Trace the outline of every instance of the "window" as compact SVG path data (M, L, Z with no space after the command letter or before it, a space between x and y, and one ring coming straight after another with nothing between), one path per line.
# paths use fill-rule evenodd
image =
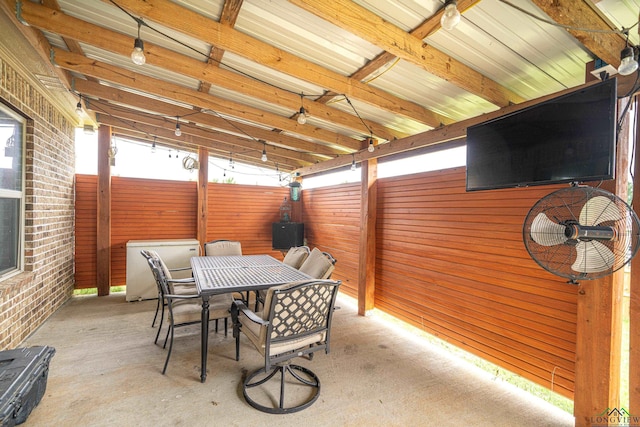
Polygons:
M24 120L0 104L0 243L0 278L1 278L22 268L22 248L24 169L23 162Z

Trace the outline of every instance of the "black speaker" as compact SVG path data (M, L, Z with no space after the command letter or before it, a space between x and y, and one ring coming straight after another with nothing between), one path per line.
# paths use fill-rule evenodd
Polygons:
M272 249L286 250L296 246L302 246L304 243L304 223L282 222L277 223L272 223Z

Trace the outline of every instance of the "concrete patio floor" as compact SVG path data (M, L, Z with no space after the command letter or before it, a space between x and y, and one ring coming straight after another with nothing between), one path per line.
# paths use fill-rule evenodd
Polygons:
M178 329L171 360L166 375L160 374L167 351L153 342L156 331L151 325L156 301L126 302L124 293L106 297L86 296L74 297L24 342L22 346L49 345L57 350L51 361L47 389L42 400L23 425L28 426L407 426L555 426L574 426L574 418L565 412L515 387L493 378L487 373L423 339L419 340L378 316L358 317L354 299L340 295L334 317L330 354L318 352L312 360L302 359L295 362L314 371L321 380L321 396L310 408L294 414L272 415L256 411L244 401L240 384L243 376L264 364L263 360L243 335L240 361L235 361L234 339L219 332L210 334L207 382L199 382L200 348L199 325Z

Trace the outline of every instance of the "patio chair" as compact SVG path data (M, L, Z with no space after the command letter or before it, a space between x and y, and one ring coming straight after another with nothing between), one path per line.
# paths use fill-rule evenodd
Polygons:
M172 293L180 294L181 293L196 293L195 288L195 282L192 277L181 279L174 279L171 274L171 272L187 271L192 269L190 267L186 267L171 269L169 269L156 251L150 250L140 250L142 256L149 261L149 259L154 258L159 260L167 278L173 288ZM154 327L159 313L160 313L160 320L158 332L155 342L157 342L158 336L163 323L164 316L164 312L166 305L162 297L160 288L158 288L158 294L156 310L152 323L152 327Z
M287 252L282 262L294 268L299 269L302 264L308 257L310 253L310 250L308 246L300 246L296 247L291 247ZM255 292L255 311L258 311L259 304L263 304L266 293L266 290L259 290Z
M221 239L208 242L204 244L205 254L207 256L221 256L242 255L242 250L240 241L233 241Z
M201 298L197 293L187 294L172 294L170 285L165 273L160 260L152 257L148 261L158 285L161 290L163 300L167 307L169 325L163 346L164 349L169 340L169 348L162 372L163 376L166 372L172 351L174 339L174 332L175 328L199 323L202 321L202 302ZM209 320L227 319L230 314L230 308L234 298L229 294L223 294L214 296L209 298ZM225 336L227 332L225 328Z
M335 268L336 260L332 255L327 252L321 252L318 248L314 248L299 269L301 272L305 273L314 278L319 279L329 279L332 273Z
M299 246L297 247L291 247L287 252L282 262L294 268L299 269L302 264L308 257L310 253L310 250L308 246Z
M308 407L316 401L320 392L320 382L315 373L304 367L290 363L291 359L307 355L311 359L314 352L322 350L329 354L331 321L338 289L341 282L325 280L310 280L277 286L268 289L263 310L259 313L252 312L242 301L235 300L231 310L233 322L233 335L236 339L236 360L239 360L240 332L244 333L260 354L264 355L264 367L247 375L242 384L244 399L253 407L261 411L271 413L289 413L299 411ZM285 384L295 388L292 401L291 395L285 403ZM278 387L267 382L279 372L280 380ZM299 389L309 387L309 392ZM278 399L273 394L280 394Z

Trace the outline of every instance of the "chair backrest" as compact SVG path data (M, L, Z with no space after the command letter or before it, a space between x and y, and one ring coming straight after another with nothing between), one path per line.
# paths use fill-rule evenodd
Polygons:
M326 252L322 252L318 248L314 248L299 269L303 273L307 274L313 278L320 279L329 279L335 267L336 260L331 255Z
M205 254L207 256L221 256L242 255L242 250L240 241L220 240L214 240L204 244Z
M309 247L305 246L301 246L297 247L291 247L283 259L283 263L288 265L294 268L299 269L302 264L308 257L310 253Z
M262 315L265 320L269 320L268 324L261 332L260 340L264 340L267 363L273 363L290 356L291 350L311 346L306 353L324 349L328 354L331 322L340 281L322 280L308 280L310 281L295 282L269 288L265 298L265 304ZM276 346L278 351L271 351L272 346Z

